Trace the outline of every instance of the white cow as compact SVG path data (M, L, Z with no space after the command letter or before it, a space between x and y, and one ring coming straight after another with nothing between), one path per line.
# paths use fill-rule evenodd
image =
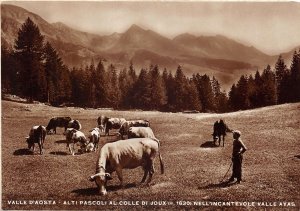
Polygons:
M128 131L128 139L137 138L155 138L154 134L151 128L149 127L130 127Z
M97 163L96 170L96 174L90 177L90 181L95 181L99 189L99 192L102 196L107 194L106 188L105 188L107 180L111 179L111 173L115 171L117 174L120 181L121 186L123 186L123 182L122 169L132 169L137 167L142 166L144 170L144 175L142 179L141 183L145 182L147 176L149 173L149 177L147 181L148 185L151 181L154 170L153 162L157 153L160 160L161 172L163 175L164 171L164 165L159 150L160 145L159 140L155 139L147 138L137 138L135 139L121 140L114 142L105 144L101 149Z
M91 144L92 142L94 146L94 150L95 152L98 148L99 143L100 139L100 137L101 129L100 129L97 127L89 131L90 132L88 138L89 136L90 142Z
M82 152L85 152L85 149L89 142L88 141L85 136L82 132L77 130L73 128L68 128L64 134L65 134L67 143L67 147L68 147L71 154L74 155L75 153L75 144L78 143L79 143L80 147ZM73 144L73 146L71 149L71 144Z
M120 128L119 133L122 139L123 139L123 136L128 134L129 128L132 127L150 127L150 125L149 121L145 120L132 120L124 122Z

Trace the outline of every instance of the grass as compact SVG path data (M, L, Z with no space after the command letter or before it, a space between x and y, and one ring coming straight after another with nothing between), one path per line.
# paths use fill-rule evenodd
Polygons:
M288 104L257 109L224 114L193 114L129 111L87 110L76 108L55 108L39 104L25 104L14 102L2 101L2 209L62 209L66 210L83 209L120 209L140 210L142 208L168 210L172 209L191 210L200 208L209 210L220 209L275 209L298 210L300 205L300 104ZM95 169L98 153L89 153L75 156L71 156L66 147L62 128L57 128L57 135L48 135L44 145L45 151L42 156L38 154L38 149L33 155L28 153L25 139L32 125L46 125L52 116L69 116L80 121L83 127L82 131L87 134L89 130L97 125L97 117L102 114L113 117L123 117L127 119L146 119L150 121L152 129L161 143L161 152L165 165L165 174L161 176L157 158L155 162L156 170L150 187L137 186L143 175L142 168L123 171L125 188L119 189L119 182L115 173L113 175L114 179L108 182L108 196L98 196L95 183L88 181L88 177L95 173ZM225 147L211 147L211 136L213 123L220 118L224 118L231 129L239 129L242 133L242 138L248 149L244 156L243 171L243 182L239 185L226 186L220 182L229 167L232 147L232 138L230 133L226 138ZM188 205L183 202L179 206L180 200L195 202L237 202L277 202L277 207L270 207L262 206L258 207L244 206L223 207L215 206L196 206ZM131 203L145 201L167 201L168 205L108 205L109 201L115 202L124 201ZM29 200L55 200L56 205L41 204L13 205L7 203L11 200L25 200L28 204ZM104 205L91 206L78 204L82 201L96 201L102 201ZM297 207L279 207L278 202L293 202ZM107 137L101 137L101 143L117 140L114 135ZM63 205L64 201L73 201L77 203L72 205ZM231 175L229 171L227 178Z

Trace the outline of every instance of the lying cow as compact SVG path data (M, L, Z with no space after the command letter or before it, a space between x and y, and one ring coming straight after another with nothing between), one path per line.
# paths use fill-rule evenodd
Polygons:
M98 128L94 128L88 132L90 132L89 136L90 142L91 144L92 142L94 146L94 150L95 152L98 148L100 139L100 129Z
M120 127L127 121L123 118L109 118L107 121L105 128L105 136L106 134L109 135L109 130L114 129L120 129Z
M115 171L117 174L120 181L121 186L123 186L123 182L122 169L132 169L137 167L142 166L144 170L144 175L142 179L141 183L145 182L147 175L149 174L147 185L151 182L152 177L154 173L154 168L153 163L157 152L160 160L161 174L165 173L164 172L164 165L159 151L160 145L159 141L157 139L145 138L139 138L135 139L122 140L115 142L106 144L101 148L96 168L96 174L90 177L90 181L95 181L99 189L99 193L102 195L106 195L107 193L105 186L108 179L112 179L110 174Z
M149 127L130 127L128 131L128 139L137 138L155 138L154 134L151 128Z
M67 128L68 127L69 128L73 128L77 130L81 130L82 127L81 126L80 122L77 120L73 120L69 121Z
M68 126L68 124L71 120L71 118L69 117L53 117L55 118L51 118L46 128L48 134L51 131L49 130L53 130L53 133L57 134L56 133L56 127L64 127L66 132L66 130Z
M38 143L40 151L40 154L43 154L43 145L47 132L46 128L44 126L40 125L41 126L33 126L30 131L28 137L26 137L26 141L28 145L29 151L32 147L32 150L34 153L35 143Z
M97 120L98 126L101 130L105 130L107 122L109 118L105 116L101 115L100 118L99 116Z
M219 123L217 120L214 124L213 128L213 132L212 136L213 136L214 143L215 145L217 140L219 142L219 146L220 146L221 140L221 136L223 141L223 146L224 148L224 144L226 133L227 132L232 132L225 123L224 120L220 119Z
M73 128L68 128L65 133L66 138L67 146L68 147L71 154L74 155L75 153L75 144L79 143L81 150L81 152L85 152L86 150L86 148L89 143L85 136L82 132L77 130ZM73 144L73 146L71 149L71 144Z
M132 121L127 121L123 124L122 125L119 131L119 133L122 139L123 139L123 136L128 134L129 128L132 127L150 127L150 125L149 121L145 120L130 120Z

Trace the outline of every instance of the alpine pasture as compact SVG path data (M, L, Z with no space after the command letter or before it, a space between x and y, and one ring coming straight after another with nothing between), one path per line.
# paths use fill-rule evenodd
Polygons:
M179 201L262 202L268 203L279 202L292 202L296 206L288 207L258 207L262 209L268 208L281 209L300 209L300 103L275 106L223 114L205 114L165 113L154 111L121 111L74 108L58 108L47 106L43 104L27 104L2 100L2 209L59 209L70 210L79 209L83 210L90 209L122 209L139 210L143 208L168 210L173 209L221 209L221 207L201 206L192 205L180 206ZM99 150L94 153L89 153L72 156L68 151L63 133L64 128L57 128L57 134L47 135L44 145L44 155L39 155L37 146L34 154L28 153L27 146L25 139L33 125L47 125L51 117L58 116L69 116L80 121L82 125L82 131L87 135L89 130L97 126L97 118L101 115L112 117L122 117L126 119L144 119L149 120L155 135L161 142L161 153L165 166L165 174L160 175L159 160L155 160L155 172L150 187L140 186L139 183L143 175L143 169L123 170L124 188L119 188L119 181L116 174L112 174L113 180L108 181L107 187L108 193L105 197L98 195L96 183L88 181L89 176L94 175ZM212 142L213 123L221 118L225 120L230 129L239 129L242 133L242 139L248 149L244 155L243 166L243 183L227 186L220 182L231 164L232 134L228 133L225 142L225 147L213 147ZM75 204L71 201L96 201L165 201L174 203L158 206L148 205L143 207L139 205L132 206L108 205L91 206ZM27 204L23 205L9 204L11 200L17 201L42 200L55 200L57 205L34 205ZM115 135L101 137L100 141L102 145L106 142L117 140ZM223 207L227 209L257 209L257 207ZM231 170L225 178L230 178Z

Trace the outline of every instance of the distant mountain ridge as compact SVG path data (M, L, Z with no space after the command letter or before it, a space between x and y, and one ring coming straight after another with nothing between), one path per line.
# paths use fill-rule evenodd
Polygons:
M182 66L187 75L196 73L214 75L220 80L222 84L230 85L242 74L252 73L258 69L264 68L268 64L274 64L278 57L276 56L270 56L253 47L247 46L226 37L220 35L212 36L197 36L186 33L177 36L173 39L166 38L158 33L151 30L146 30L134 24L128 30L123 33L115 33L103 36L76 30L60 22L50 24L39 16L24 9L13 5L1 4L1 42L12 47L17 36L18 30L29 16L38 26L41 32L50 43L57 49L63 60L69 67L87 65L93 60L96 61L101 58L105 58L109 64L114 63L118 69L128 67L129 62L132 60L137 71L142 67L148 68L150 64L157 64L161 69L166 68L174 73L178 65ZM292 56L293 51L283 54L287 58Z

